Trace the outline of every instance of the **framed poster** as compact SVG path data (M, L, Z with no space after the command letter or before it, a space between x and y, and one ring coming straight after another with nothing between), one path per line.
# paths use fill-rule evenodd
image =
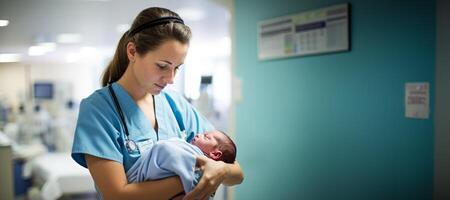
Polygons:
M258 23L258 59L264 60L297 56L326 53L350 50L350 40L349 25L350 17L349 13L350 7L348 3L337 5L290 15L262 21Z

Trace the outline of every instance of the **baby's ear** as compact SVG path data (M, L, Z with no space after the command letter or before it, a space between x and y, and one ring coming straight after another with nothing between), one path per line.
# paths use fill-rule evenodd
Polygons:
M211 159L212 157L212 159L217 161L218 159L219 161L222 155L222 152L219 150L214 150L210 152L209 155Z

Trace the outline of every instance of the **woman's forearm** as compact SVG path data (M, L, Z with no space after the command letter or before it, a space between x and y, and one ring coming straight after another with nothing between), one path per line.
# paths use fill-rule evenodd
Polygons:
M171 198L183 191L183 187L180 178L177 176L167 178L153 181L149 181L138 183L128 183L122 164L114 161L103 159L88 155L85 156L87 162L88 168L92 176L102 195L105 200L111 200L134 199L138 200L143 199L162 199L166 200Z
M147 181L139 183L134 183L128 184L123 187L121 192L117 199L145 199L166 200L171 198L183 191L182 184L178 176L174 176L176 177L171 177L163 179L152 181Z
M225 179L223 182L224 185L231 186L239 184L243 182L244 177L242 169L241 169L239 164L237 161L233 164L228 164L229 168L229 175Z

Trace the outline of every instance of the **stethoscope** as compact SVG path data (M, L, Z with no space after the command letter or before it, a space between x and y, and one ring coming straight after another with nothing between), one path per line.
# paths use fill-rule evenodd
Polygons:
M137 152L138 148L138 147L135 141L131 140L129 137L129 133L126 121L124 115L120 106L118 100L114 91L111 84L108 86L109 90L109 91L113 99L115 106L118 111L119 115L121 121L124 126L125 134L125 147L126 147L128 152L131 153ZM155 107L155 103L153 98L153 104ZM159 141L158 134L156 134L157 138Z

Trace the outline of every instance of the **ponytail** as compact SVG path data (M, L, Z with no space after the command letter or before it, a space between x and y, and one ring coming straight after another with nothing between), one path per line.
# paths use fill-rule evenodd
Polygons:
M103 74L102 80L101 82L103 87L108 85L110 83L118 81L120 78L124 73L125 72L129 62L127 55L127 52L126 47L128 43L128 31L123 34L123 35L120 39L116 50L113 58L109 64L108 65Z

